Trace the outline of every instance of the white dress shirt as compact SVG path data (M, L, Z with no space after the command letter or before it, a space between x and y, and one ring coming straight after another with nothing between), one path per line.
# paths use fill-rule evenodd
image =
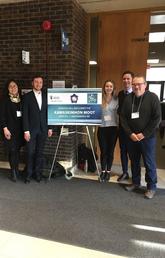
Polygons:
M33 90L34 93L38 104L40 110L41 110L42 102L42 92L41 91L37 91Z

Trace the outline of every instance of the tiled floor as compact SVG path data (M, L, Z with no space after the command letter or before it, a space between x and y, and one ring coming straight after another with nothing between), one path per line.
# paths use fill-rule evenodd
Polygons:
M43 239L36 238L28 236L0 230L0 258L113 258L122 257L111 254L97 251L83 248L79 247L56 242L50 241ZM97 173L85 173L82 171L76 169L74 176L80 178L87 179L98 180L98 176ZM165 188L165 170L158 170L158 188ZM117 183L117 178L120 173L121 175L121 170L120 166L114 166L112 170L113 171L113 175L111 178L110 182ZM8 163L0 163L0 167L8 168ZM142 185L145 185L144 178L144 170L142 170ZM130 183L132 180L128 180L123 183Z

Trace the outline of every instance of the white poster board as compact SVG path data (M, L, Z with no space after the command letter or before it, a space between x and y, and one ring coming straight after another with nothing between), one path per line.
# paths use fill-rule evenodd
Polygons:
M102 101L102 92L100 88L52 88L48 90L48 125L98 125L102 123L101 117L102 115L102 111L101 107Z

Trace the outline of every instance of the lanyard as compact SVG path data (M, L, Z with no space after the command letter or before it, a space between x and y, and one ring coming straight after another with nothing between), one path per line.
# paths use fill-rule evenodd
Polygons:
M142 102L143 96L143 94L140 98L140 100L137 111L135 112L139 112ZM135 96L134 94L133 98L132 109L132 114L134 109Z

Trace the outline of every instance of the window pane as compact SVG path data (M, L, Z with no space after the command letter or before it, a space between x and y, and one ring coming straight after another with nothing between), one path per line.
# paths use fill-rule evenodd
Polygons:
M149 84L149 91L154 92L158 97L160 101L161 86L161 84Z
M150 24L165 24L165 15L153 15L152 17L151 15L151 20Z
M159 67L161 68L156 67L158 68L151 68L147 69L147 72L146 77L147 81L165 81L165 67Z
M165 84L164 82L164 87L163 98L163 102L165 102Z

